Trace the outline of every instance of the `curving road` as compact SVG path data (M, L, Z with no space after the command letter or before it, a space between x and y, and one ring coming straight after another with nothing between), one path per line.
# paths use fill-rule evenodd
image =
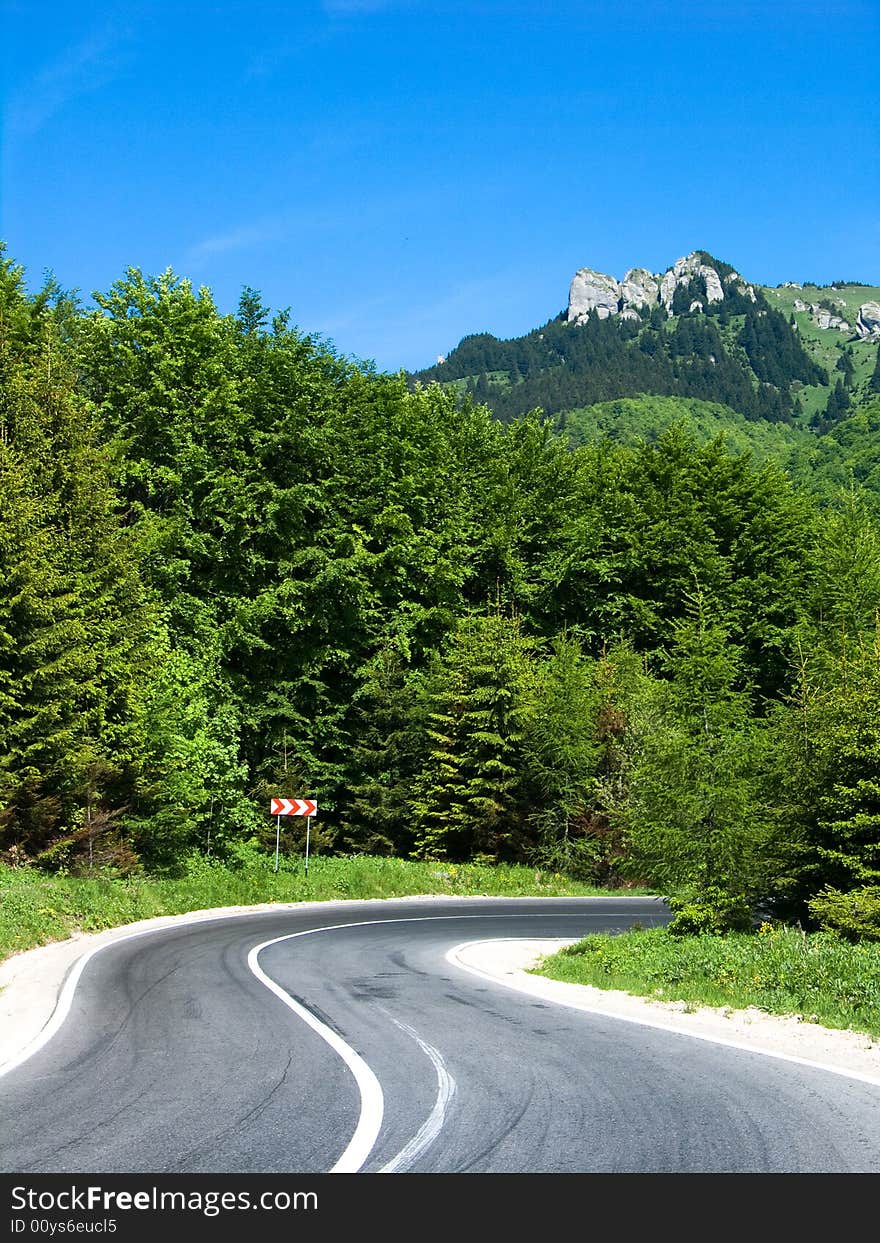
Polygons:
M78 978L66 1019L46 1045L0 1079L0 1169L7 1172L190 1173L363 1172L880 1172L880 1088L815 1069L542 1002L473 976L447 959L449 949L464 942L501 937L566 937L666 922L665 907L655 898L434 900L335 904L170 927L115 942L90 958Z

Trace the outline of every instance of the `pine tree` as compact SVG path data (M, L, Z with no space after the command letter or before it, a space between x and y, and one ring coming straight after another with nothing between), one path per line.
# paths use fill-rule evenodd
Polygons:
M362 672L362 684L355 697L354 705L357 723L352 742L351 775L339 814L340 842L345 848L369 854L410 855L414 844L411 801L414 780L421 767L425 723L420 710L425 702L418 694L419 678L409 670L398 652L387 645Z
M812 550L807 601L813 629L812 646L837 648L844 642L857 642L872 631L880 608L880 533L864 493L852 483L849 488L839 490L835 507L824 512L817 525L815 542Z
M70 634L75 627L73 602L58 571L45 504L34 496L28 471L8 444L0 443L0 829L5 848L16 847L32 854L45 847L64 821L65 815L64 760L71 751L75 721L71 706L76 686L66 656Z
M501 859L522 857L527 839L518 797L521 786L523 709L521 692L526 645L517 622L496 612L483 616L474 613L464 618L452 636L443 660L437 662L425 683L428 745L428 758L417 781L413 803L416 817L416 854L422 857L461 860L476 858Z
M778 806L782 830L791 843L789 868L792 878L787 890L788 905L800 915L809 901L828 887L841 892L880 882L880 712L880 633L875 631L854 641L844 640L835 650L813 651L800 664L798 683L785 707L777 710L773 720L774 764L771 770L773 802Z
M524 795L530 807L529 820L534 835L533 860L547 867L593 879L599 856L596 839L590 835L593 786L601 750L598 732L599 698L594 682L594 663L584 657L579 644L571 636L561 635L554 640L547 658L531 660L527 670L522 747Z
M868 390L872 393L880 393L880 349L879 347L874 369L868 384Z
M135 534L124 526L116 483L117 455L105 441L98 411L76 391L77 373L67 341L69 307L51 286L48 295L28 300L14 271L7 266L0 281L0 425L3 440L0 476L4 511L2 628L6 637L0 677L8 683L6 737L0 751L4 835L35 853L49 850L56 861L79 840L84 806L105 797L107 816L122 809L130 796L134 779L129 733L131 689L141 670L150 665L156 616L139 574L140 551Z

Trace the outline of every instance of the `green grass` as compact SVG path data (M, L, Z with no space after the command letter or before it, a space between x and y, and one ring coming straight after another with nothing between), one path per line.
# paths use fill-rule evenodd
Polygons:
M793 313L803 345L814 359L827 369L832 387L840 376L836 364L844 347L851 350L854 371L853 382L856 401L865 400L868 395L867 388L876 362L878 346L875 342L854 339L855 325L860 305L866 302L880 300L880 288L866 285L852 285L834 289L806 285L801 289L780 287L763 289L770 303L788 317ZM853 332L845 335L834 329L822 330L813 321L809 311L794 311L794 302L799 299L808 304L829 301L833 303L844 302L844 307L836 305L835 312L851 324ZM818 410L824 409L831 387L811 386L799 391L806 421Z
M601 895L608 892L549 872L522 866L436 863L381 857L312 857L307 877L301 860L282 860L278 874L273 873L274 858L242 846L235 866L192 855L182 876L86 877L50 874L28 867L14 869L0 864L0 960L13 953L67 937L76 932L93 932L148 918L210 908L281 902L390 898L410 895L563 896Z
M815 445L815 436L798 427L752 420L726 406L693 398L652 395L632 398L623 398L565 412L565 433L573 445L595 443L607 438L618 443L636 445L642 440L653 441L673 423L683 422L700 443L706 443L722 432L731 451L737 453L750 452L757 466L773 459L785 463L794 451Z
M827 932L806 934L793 927L763 925L759 933L676 937L659 928L617 935L593 935L547 959L537 973L558 980L618 990L655 1000L740 1009L753 1006L772 1015L793 1015L826 1027L858 1031L880 1040L880 944L851 944Z
M807 284L800 288L782 287L763 287L763 291L769 302L787 315L793 311L795 301L800 300L807 304L820 303L823 299L835 304L836 308L835 313L855 324L859 308L864 302L880 300L880 287L867 285L847 285L837 288L823 287ZM846 303L843 308L836 304L840 302Z

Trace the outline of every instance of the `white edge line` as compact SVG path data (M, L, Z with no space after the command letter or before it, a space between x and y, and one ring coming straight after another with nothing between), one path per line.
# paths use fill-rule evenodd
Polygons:
M0 1064L0 1078L14 1070L39 1052L54 1036L68 1017L77 985L87 963L101 951L144 936L155 935L185 927L245 918L300 912L320 906L330 907L348 904L310 902L285 904L269 907L261 906L250 909L231 911L206 917L202 914L171 916L172 922L132 932L103 942L84 952L68 970L51 1015L43 1027L19 1052ZM463 914L402 917L389 920L368 920L306 930L310 932L397 922L422 922L430 920L495 918L495 914L483 915ZM509 918L535 918L537 913L521 914L498 912ZM459 900L493 900L491 895L466 895ZM569 918L572 912L557 915L551 912L540 912L542 918ZM365 901L408 901L407 896L390 899L370 899ZM552 897L541 900L547 902L564 902L572 899ZM501 901L529 901L529 898L501 898ZM605 917L584 912L582 917L587 919ZM623 896L634 901L639 897Z
M468 948L486 942L467 942L451 948L445 956L449 964L478 977L531 996L537 996L543 1001L595 1014L603 1018L645 1026L736 1049L824 1071L875 1086L880 1086L880 1076L851 1070L829 1063L816 1061L779 1051L764 1049L748 1042L697 1032L682 1026L634 1016L614 1014L581 1000L552 997L522 981L516 981L492 973L462 962L458 955ZM509 941L516 938L498 938Z
M261 950L307 933L298 933L268 940L251 949L247 959L248 966L256 978L311 1028L337 1053L354 1076L361 1098L361 1108L358 1123L349 1144L329 1172L334 1173L355 1173L360 1170L375 1145L383 1120L384 1104L382 1089L374 1073L362 1057L335 1032L297 1001L259 967L258 958ZM330 929L323 928L308 931L326 931Z
M353 1160L375 1122L376 1103L383 1109L381 1088L367 1064L333 1032L297 1003L258 968L255 955L270 944L317 932L393 923L496 918L494 914L472 915L457 913L450 915L399 917L393 919L356 921L306 930L261 943L248 955L248 963L255 976L330 1043L352 1069L361 1092L362 1112L353 1139L331 1172L348 1172L348 1164L343 1168L342 1163ZM38 1053L54 1037L69 1015L78 983L88 963L102 951L138 938L195 925L263 915L271 915L321 904L279 904L277 910L258 908L225 913L207 917L200 914L190 919L185 917L159 927L151 927L117 937L93 947L76 960L66 976L51 1016L39 1033L19 1053L0 1065L0 1079L16 1069ZM507 918L532 919L538 914L542 917L570 918L572 912L565 912L555 916L548 912L518 914L503 911ZM343 1047L360 1065L360 1079L342 1051ZM605 913L593 915L585 911L582 918L605 918ZM571 899L562 897L544 900L564 902ZM368 1082L372 1077L375 1087ZM378 1126L372 1144L378 1135Z
M102 951L141 937L160 934L181 928L263 915L269 916L289 912L297 913L306 906L313 907L318 904L279 904L275 907L258 907L242 910L233 910L206 916L202 912L166 917L171 921L111 938L85 951L68 970L50 1017L34 1038L17 1054L0 1064L0 1078L14 1070L39 1052L54 1036L68 1017L76 988L85 968L92 958ZM46 948L54 943L35 948Z
M398 1027L417 1042L434 1066L438 1082L437 1096L430 1114L416 1134L399 1153L380 1169L378 1173L397 1173L409 1169L423 1152L434 1142L444 1125L447 1111L456 1091L456 1082L449 1072L441 1055L437 1049L421 1039L409 1025L389 1016Z
M156 934L183 926L213 922L224 919L234 919L244 912L206 919L202 917L188 921L140 930L104 942L86 951L74 963L65 977L54 1008L47 1022L35 1037L17 1054L0 1065L0 1078L11 1072L39 1052L54 1036L68 1017L76 988L87 964L101 951L147 935Z

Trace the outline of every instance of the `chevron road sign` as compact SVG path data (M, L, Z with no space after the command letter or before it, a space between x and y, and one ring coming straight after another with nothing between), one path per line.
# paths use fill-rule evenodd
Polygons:
M281 816L314 816L317 811L317 803L312 800L301 799L271 798L270 815Z
M270 807L270 814L276 816L276 845L274 870L277 874L279 867L280 841L280 821L282 816L301 816L306 817L305 870L308 875L311 816L315 816L317 811L317 804L315 800L305 799L293 799L272 797Z

